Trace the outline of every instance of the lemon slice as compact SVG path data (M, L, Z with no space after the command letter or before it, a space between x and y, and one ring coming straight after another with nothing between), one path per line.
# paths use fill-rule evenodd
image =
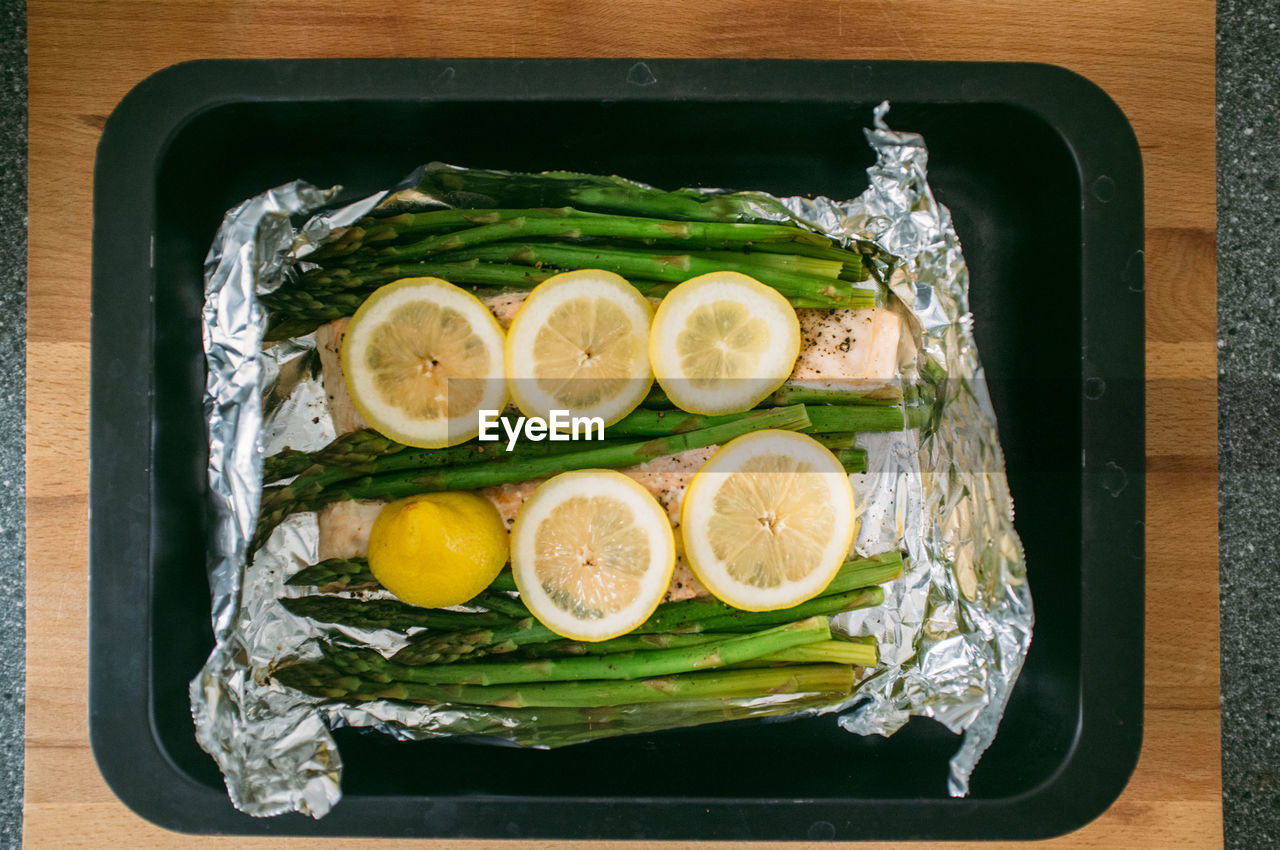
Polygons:
M735 607L751 611L773 610L793 606L819 594L830 582L847 556L856 527L854 499L849 477L833 454L814 439L794 432L767 430L742 436L724 445L694 476L683 499L681 527L685 556L697 578L719 599Z
M686 280L667 294L656 311L650 338L650 358L656 379L673 403L682 409L698 414L722 414L744 411L755 406L785 382L793 370L801 342L800 325L794 309L780 293L750 277L736 272L715 272Z
M535 287L511 323L507 337L506 357L509 385L514 400L524 414L547 419L554 408L582 416L600 416L610 426L637 407L651 388L652 378L647 349L653 311L645 297L618 274L601 270L578 270L555 275Z
M504 361L504 335L499 323L477 298L460 288L434 277L404 279L379 288L363 303L352 318L343 341L341 357L347 389L356 408L371 426L386 436L408 445L435 448L458 444L478 434L480 409L502 410L507 400Z
M514 577L523 601L538 620L557 634L576 640L599 641L627 633L645 621L659 604L670 583L675 561L674 535L665 511L647 490L624 474L609 470L587 470L563 473L542 484L521 508L512 529L511 560Z

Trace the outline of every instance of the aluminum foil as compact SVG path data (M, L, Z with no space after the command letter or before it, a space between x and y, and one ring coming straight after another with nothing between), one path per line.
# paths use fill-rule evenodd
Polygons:
M899 548L910 556L903 577L887 585L884 606L838 615L832 625L852 635L876 636L883 662L842 702L801 694L722 702L659 703L591 711L411 705L386 701L337 706L276 685L269 673L283 659L317 657L315 638L355 641L391 652L405 644L403 635L319 625L290 615L276 600L308 591L283 584L288 575L316 560L317 528L314 514L298 514L285 521L249 565L244 559L260 499L262 457L282 448L319 449L333 437L312 336L262 348L265 319L255 297L276 288L318 244L377 205L418 205L443 200L423 191L420 170L391 192L305 218L332 200L336 192L294 182L250 199L227 214L206 260L205 344L209 371L207 392L214 527L209 564L216 646L190 689L197 739L219 764L234 805L251 815L266 816L295 811L321 818L341 797L342 762L330 730L342 725L372 727L405 740L461 734L534 747L560 746L604 737L750 717L780 718L827 713L849 733L891 735L914 714L933 717L964 738L950 765L949 792L962 797L973 768L994 735L1029 645L1033 615L997 434L970 326L967 271L949 213L934 198L927 181L927 152L921 136L888 130L883 103L866 138L877 154L866 193L848 202L755 195L760 218L792 219L867 251L912 333L904 342L901 382L925 389L913 413L920 427L899 433L862 435L869 471L852 477L862 518L856 548L864 555Z

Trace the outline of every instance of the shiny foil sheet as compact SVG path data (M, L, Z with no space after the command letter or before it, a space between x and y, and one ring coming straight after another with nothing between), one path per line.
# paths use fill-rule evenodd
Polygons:
M606 737L752 717L784 718L827 713L849 733L891 735L913 715L931 716L964 737L950 765L949 790L955 797L968 793L968 778L996 730L1030 642L1033 614L994 418L970 327L967 268L948 211L935 201L927 181L927 152L921 136L889 130L882 104L866 137L878 156L866 192L851 201L758 196L760 218L794 219L843 241L864 241L911 331L916 355L900 375L904 385L924 388L914 412L921 427L899 433L862 435L858 443L868 451L868 472L852 476L862 518L856 548L863 556L898 548L910 556L903 577L887 585L883 606L838 615L832 626L849 634L876 636L883 660L844 701L810 695L772 695L749 700L658 703L587 711L414 705L385 701L337 706L272 683L269 672L284 659L318 657L315 638L348 639L391 653L406 643L403 635L323 625L292 616L275 600L310 591L283 584L292 573L317 559L316 515L298 514L285 521L249 565L244 561L261 493L261 458L284 447L318 450L335 436L319 377L312 335L262 349L265 318L255 296L272 290L329 235L376 206L436 200L417 191L417 174L397 190L314 216L336 193L296 182L265 192L228 212L206 260L205 346L209 370L206 401L210 438L210 483L215 519L209 565L216 647L189 689L198 742L218 761L234 805L251 815L266 816L295 811L321 818L341 797L342 760L329 730L340 725L371 727L405 740L461 734L533 747L555 747Z

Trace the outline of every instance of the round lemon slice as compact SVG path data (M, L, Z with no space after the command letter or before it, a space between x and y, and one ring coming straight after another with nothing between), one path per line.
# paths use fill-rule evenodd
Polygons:
M665 511L648 491L624 474L609 470L587 470L564 473L544 482L523 505L512 529L511 562L516 585L525 604L541 623L561 636L583 641L601 641L632 631L650 616L668 590L674 567L675 547L673 531Z
M736 272L715 272L686 280L666 295L656 312L650 337L650 359L656 379L674 404L689 412L714 415L744 411L755 406L785 382L793 370L801 342L800 324L794 309L780 293L750 277Z
M791 432L768 430L747 434L724 445L694 476L683 499L681 527L685 556L697 578L719 599L742 610L761 611L790 607L817 595L830 583L848 553L856 527L854 498L848 474L830 451L808 436Z
M602 417L607 427L634 410L648 393L653 381L647 350L653 310L644 296L619 275L603 270L577 270L556 275L535 287L508 328L506 354L508 379L513 399L525 415L549 418L552 410L565 410L580 416Z
M478 434L480 409L502 410L509 396L505 378L503 329L486 307L470 293L441 279L427 277L403 279L377 289L360 307L351 319L342 346L341 359L347 389L356 408L371 426L384 435L408 445L435 448L458 444Z

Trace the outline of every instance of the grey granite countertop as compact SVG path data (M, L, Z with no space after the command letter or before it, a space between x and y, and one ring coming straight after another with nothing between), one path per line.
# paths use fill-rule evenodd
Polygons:
M1220 0L1217 38L1219 433L1223 775L1225 836L1228 848L1280 847L1280 674L1280 509L1280 348L1277 344L1277 303L1280 298L1280 1Z
M26 278L26 25L24 0L0 0L0 123L0 586L7 589L0 597L0 847L18 847L21 842L21 809L23 793L23 740L25 624L25 532L24 477Z
M1280 270L1280 1L1219 0L1218 4L1219 388L1224 819L1229 849L1280 846L1280 675L1280 499L1280 369L1280 348L1275 344ZM0 253L0 587L24 587L24 409L26 221L26 57L25 6L22 0L0 0ZM0 593L0 847L19 846L21 837L23 715L24 593Z

